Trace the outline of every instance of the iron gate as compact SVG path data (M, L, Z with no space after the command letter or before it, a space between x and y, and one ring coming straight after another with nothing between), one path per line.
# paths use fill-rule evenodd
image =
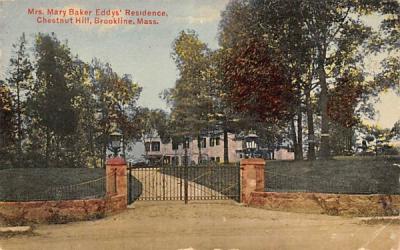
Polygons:
M231 199L239 201L240 197L240 167L237 165L194 165L190 166L174 166L152 167L128 167L128 202L130 203L136 200L155 201L162 201L181 200L187 202L190 200L220 200Z

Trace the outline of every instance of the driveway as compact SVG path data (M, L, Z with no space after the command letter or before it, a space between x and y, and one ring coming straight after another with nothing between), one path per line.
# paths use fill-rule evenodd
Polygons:
M41 225L37 227L33 236L17 236L10 238L0 238L0 250L25 249L94 249L98 250L105 249L196 249L238 249L242 250L273 249L350 249L359 250L372 249L383 250L400 249L400 226L392 224L382 224L368 225L361 223L360 219L293 213L279 212L241 206L231 201L223 202L190 202L187 206L181 202L136 202L134 206L123 213L95 221L72 223L64 225Z
M139 199L146 200L183 200L184 194L184 180L173 176L161 173L159 169L153 168L142 168L140 169L134 169L132 172L132 176L133 176L142 183L142 192ZM219 192L199 184L192 181L188 181L188 195L189 199L198 199L202 197L209 199L215 199L217 196L221 199L229 199ZM206 176L207 172L204 173Z

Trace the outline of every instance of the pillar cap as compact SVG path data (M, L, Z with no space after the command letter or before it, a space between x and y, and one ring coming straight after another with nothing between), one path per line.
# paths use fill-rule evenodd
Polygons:
M240 162L241 165L263 165L265 164L265 160L261 158L250 158L246 159L242 159Z
M126 165L126 162L124 158L117 156L119 157L115 157L107 159L106 164L107 165Z

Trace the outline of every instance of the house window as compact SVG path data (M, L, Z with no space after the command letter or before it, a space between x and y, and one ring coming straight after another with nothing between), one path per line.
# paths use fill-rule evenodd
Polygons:
M152 142L151 145L151 151L160 151L160 142Z
M183 143L183 148L189 148L190 146L190 144L189 139L186 139Z
M216 157L216 160L215 160L218 164L220 161L220 157Z
M216 146L220 145L220 138L218 137L216 138L215 139L215 145L218 145Z
M200 162L201 163L207 163L207 156L202 156Z
M214 162L215 161L215 157L210 157L210 161Z
M168 165L171 163L171 158L168 156L167 156L163 158L163 164Z
M215 139L214 138L210 138L209 141L210 148L211 147L213 147L215 143Z
M148 152L150 151L150 142L145 142L145 151Z
M203 148L206 148L207 146L207 142L206 138L202 138L200 139L201 143L201 147Z
M199 141L200 142L198 146L201 148L206 148L206 138L200 138Z

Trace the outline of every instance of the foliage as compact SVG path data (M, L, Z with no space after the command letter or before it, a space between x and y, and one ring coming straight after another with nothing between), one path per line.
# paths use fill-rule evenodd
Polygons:
M363 77L359 75L354 76L347 74L342 78L338 79L336 87L330 91L329 95L328 108L328 114L331 120L345 128L350 128L355 126L359 121L359 117L356 117L355 114L356 109L361 97L363 90L362 86L356 83L363 81ZM360 79L353 79L357 77Z
M26 136L25 137L24 121L27 119L25 110L26 108L26 101L27 97L31 94L32 82L33 78L32 74L33 68L28 55L26 45L27 47L27 43L24 32L18 42L13 45L15 56L10 59L10 68L9 77L7 80L10 84L10 86L15 94L15 103L14 107L16 115L16 138L18 153L20 156L22 153L22 143Z
M169 118L168 114L164 110L156 109L152 110L147 108L141 108L139 112L138 119L140 123L141 131L141 138L146 139L152 139L160 136L162 143L168 143L171 138L171 130Z
M0 125L1 123L0 130L0 164L4 161L8 161L10 156L10 152L12 149L14 134L14 127L15 123L13 109L13 104L12 95L10 89L6 86L5 86L3 81L0 81Z
M229 3L222 15L222 19L220 23L220 44L231 53L235 53L241 48L245 48L253 41L265 40L267 49L257 54L259 60L268 54L274 63L282 68L288 81L292 84L293 102L298 108L293 108L291 126L293 141L299 145L303 143L301 138L302 132L302 104L306 105L308 121L309 143L314 142L314 128L313 113L317 113L321 121L321 136L320 158L328 158L331 152L329 148L331 128L340 124L345 126L355 125L360 112L371 110L360 103L366 103L367 96L386 84L391 86L398 83L396 58L388 58L385 62L384 71L377 76L383 80L372 83L365 81L364 60L367 53L373 47L379 51L382 44L389 44L392 50L396 41L392 38L397 36L398 2L392 0L386 1L338 1L334 0L314 1L302 0L258 1L254 0L246 1L236 0ZM387 34L385 42L365 22L362 17L376 13L391 14L385 16L382 28ZM318 109L312 108L312 101L314 97L318 97ZM342 115L339 110L338 103L347 108ZM238 71L245 70L249 67L238 64ZM247 77L251 77L253 71L244 73ZM297 136L293 129L297 123ZM372 46L372 42L376 42L376 46ZM297 117L296 123L293 117ZM334 119L339 118L338 122Z
M73 57L67 42L60 42L54 33L50 34L38 33L33 47L35 64L30 64L29 54L25 54L26 39L22 35L10 65L10 76L5 84L11 86L19 101L12 103L12 108L21 118L18 123L26 132L20 152L16 153L24 165L43 167L47 166L80 167L86 166L99 167L105 164L109 134L115 130L120 130L123 135L123 148L125 152L125 145L131 141L140 137L140 128L137 121L138 117L137 101L142 88L128 75L119 76L108 63L105 64L95 58L90 65L81 61L77 55ZM14 139L19 137L16 135L11 135Z
M192 31L182 31L175 40L173 44L173 48L172 57L176 64L179 71L179 77L176 82L175 87L166 95L172 107L171 119L175 126L179 128L181 135L191 136L195 137L199 135L203 129L207 127L208 117L212 107L212 104L209 91L210 85L209 79L206 74L206 70L209 57L209 50L205 44L199 40L197 34Z
M225 70L226 84L229 84L229 90L230 100L233 106L241 112L246 113L258 118L263 121L269 121L274 122L278 120L285 120L289 115L289 109L292 105L293 95L293 86L287 78L281 65L273 62L270 58L268 48L264 41L249 40L247 44L235 49L226 61Z

